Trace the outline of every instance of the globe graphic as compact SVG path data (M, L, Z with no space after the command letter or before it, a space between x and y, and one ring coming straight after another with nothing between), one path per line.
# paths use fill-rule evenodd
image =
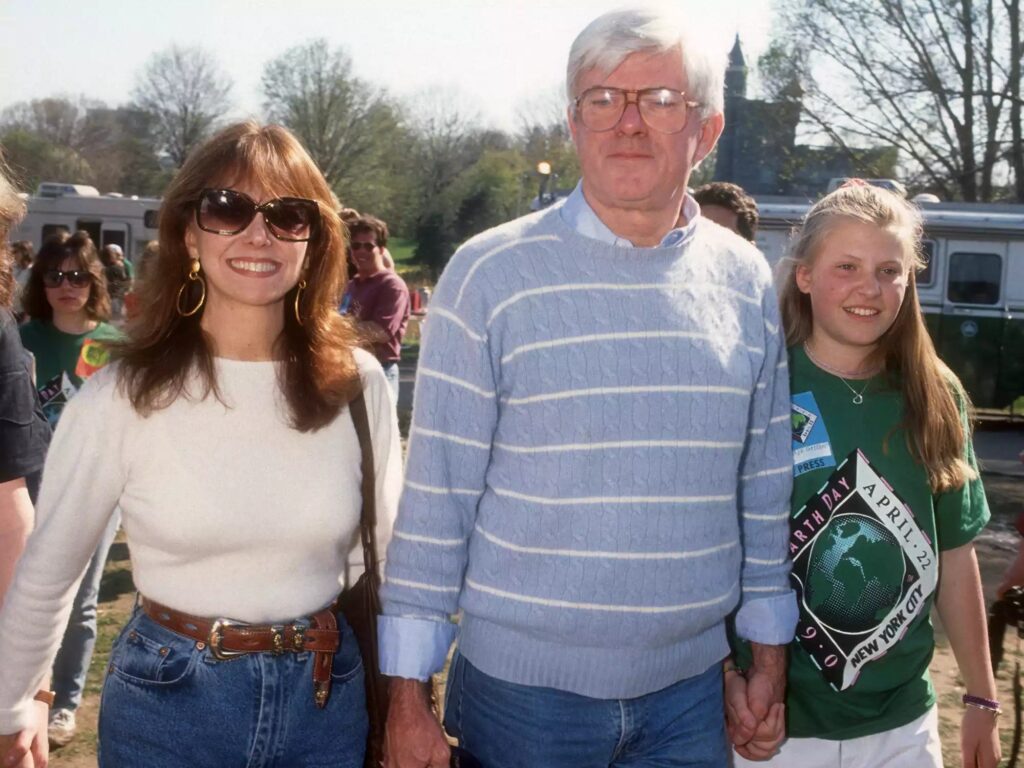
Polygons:
M877 520L859 515L836 515L817 539L810 554L804 596L809 609L821 622L838 631L852 633L868 631L880 623L900 598L905 571L904 555L894 535Z

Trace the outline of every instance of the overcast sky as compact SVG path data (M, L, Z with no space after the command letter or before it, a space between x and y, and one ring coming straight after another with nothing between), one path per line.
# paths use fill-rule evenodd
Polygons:
M515 128L517 110L538 95L551 94L562 81L568 48L576 34L598 13L623 5L622 0L274 0L0 0L0 108L18 101L55 95L88 96L116 106L129 100L136 73L153 53L171 44L200 45L214 53L234 83L233 98L238 115L261 116L260 75L264 63L294 45L322 35L333 45L343 45L352 57L357 75L402 97L436 86L459 91L489 125L506 129ZM681 0L680 4L715 44L726 52L739 32L750 62L768 45L771 18L769 0Z

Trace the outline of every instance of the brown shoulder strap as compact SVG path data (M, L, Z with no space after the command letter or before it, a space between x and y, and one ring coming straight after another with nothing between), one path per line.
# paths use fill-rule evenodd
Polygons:
M360 529L363 548L365 572L379 578L379 561L376 546L375 528L376 522L375 471L373 457L373 450L367 410L363 393L361 393L348 404L361 449L361 468L362 480L361 484L362 506Z

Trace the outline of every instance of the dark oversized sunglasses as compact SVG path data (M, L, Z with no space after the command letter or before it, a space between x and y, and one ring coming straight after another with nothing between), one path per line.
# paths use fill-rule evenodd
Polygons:
M276 198L259 204L243 193L229 189L204 189L196 205L196 223L202 230L216 234L228 236L238 234L246 229L258 213L262 213L269 230L279 240L295 242L305 242L310 240L320 219L319 207L315 201L303 198L287 197Z
M372 251L377 247L376 243L370 242L351 242L349 246L351 251L359 251L364 250L368 252Z
M48 270L43 273L42 277L42 281L45 287L50 288L58 288L66 278L68 283L75 288L81 288L90 284L91 276L89 272L85 270L72 270L68 271L56 270Z

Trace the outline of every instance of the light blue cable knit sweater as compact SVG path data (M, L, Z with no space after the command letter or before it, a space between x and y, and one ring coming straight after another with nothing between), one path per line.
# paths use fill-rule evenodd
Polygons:
M583 237L564 222L556 206L475 237L453 256L432 298L419 364L405 488L386 566L382 647L406 647L427 625L444 634L449 616L461 610L460 652L488 675L521 684L552 687L602 699L640 696L702 672L728 653L723 619L740 604L736 631L752 641L777 644L790 641L796 618L787 553L791 468L788 381L777 306L768 265L755 248L721 227L700 219L680 244L655 248L621 248ZM404 675L401 654L388 653L381 663L385 673Z

